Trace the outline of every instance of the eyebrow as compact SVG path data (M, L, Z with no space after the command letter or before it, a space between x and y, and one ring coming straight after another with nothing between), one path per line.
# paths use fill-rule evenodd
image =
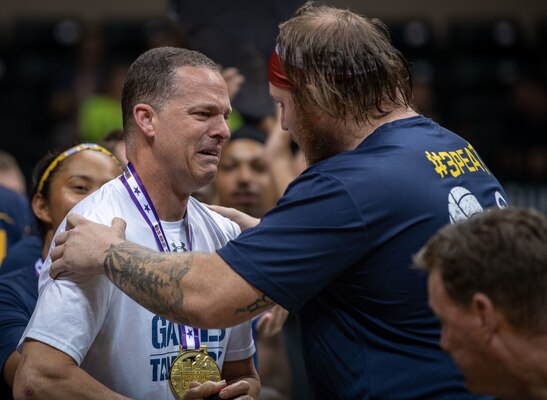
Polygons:
M88 181L90 182L94 180L90 177L86 175L70 175L68 178L68 180L82 179L83 180Z
M249 162L258 161L263 161L263 157L259 155L254 155L250 157L243 157L230 154L226 154L222 156L224 159L238 161L251 161Z

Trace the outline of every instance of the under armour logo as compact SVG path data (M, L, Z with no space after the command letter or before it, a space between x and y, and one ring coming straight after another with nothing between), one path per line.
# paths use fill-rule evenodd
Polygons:
M171 244L172 250L173 248L172 252L176 252L180 251L185 252L187 251L185 244L186 243L180 242L180 246L179 246L174 242L172 242Z

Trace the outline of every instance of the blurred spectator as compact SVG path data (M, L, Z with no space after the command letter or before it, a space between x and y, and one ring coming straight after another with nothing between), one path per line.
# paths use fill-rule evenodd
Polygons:
M25 195L26 190L25 179L15 159L9 154L0 150L0 266L10 248L21 239L31 233L34 225L34 222L28 201Z
M0 186L8 188L22 195L26 195L26 184L24 176L17 162L13 156L8 153L4 151L0 150Z
M14 191L3 186L0 186L0 264L1 264L9 249L21 239L32 233L33 220L27 198Z
M260 218L270 209L274 206L278 197L275 192L269 166L265 156L265 134L254 128L247 126L232 133L230 140L225 144L221 154L217 176L215 180L217 203L226 207L233 207L254 217Z
M20 356L16 349L17 344L34 310L38 294L38 277L43 261L46 257L54 234L61 221L75 204L121 172L118 162L113 160L110 153L96 145L80 145L60 153L49 153L37 165L33 174L32 209L40 225L41 239L21 241L22 249L19 255L36 254L36 245L39 249L37 257L29 262L27 257L11 259L11 272L0 274L0 362L2 373L0 384L0 399L12 399L11 389Z

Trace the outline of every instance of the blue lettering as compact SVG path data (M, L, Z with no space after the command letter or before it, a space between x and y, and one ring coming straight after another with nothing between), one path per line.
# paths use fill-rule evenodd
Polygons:
M164 381L169 379L169 373L172 365L175 359L177 358L178 354L175 355L150 359L150 364L152 367L152 382L160 381Z
M170 359L169 357L165 358L161 358L161 368L160 381L163 381L168 379L169 374L170 362L169 363Z
M152 372L153 374L152 381L155 382L158 380L158 367L160 363L160 360L158 359L152 359L151 358L150 363L152 366Z
M166 347L169 346L177 346L179 345L179 341L177 335L177 331L179 331L178 326L179 325L176 325L171 322L167 322L167 328Z
M157 349L161 349L166 347L166 320L163 318L156 315L152 320L152 343L153 347Z
M155 315L152 320L152 344L154 348L158 349L162 349L171 346L177 346L181 343L179 333L178 325L172 323L159 316Z
M224 329L211 329L209 330L201 330L201 342L219 342L223 340L227 331ZM218 335L214 335L208 333L213 331L218 331L219 333Z

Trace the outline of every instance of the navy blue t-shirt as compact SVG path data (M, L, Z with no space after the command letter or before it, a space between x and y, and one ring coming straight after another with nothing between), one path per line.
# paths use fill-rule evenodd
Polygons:
M11 247L8 253L2 262L2 266L0 269L0 276L26 266L31 265L39 258L41 258L43 242L41 238L35 235L31 235L25 238L24 238Z
M11 390L8 385L4 382L3 375L3 367L8 357L14 352L27 324L30 319L36 305L38 294L38 275L35 269L35 259L34 261L9 273L0 275L0 364L2 376L0 380L0 398L5 399L12 399Z
M27 235L31 233L35 221L27 198L6 187L0 186L0 266L7 252L14 244Z
M311 388L317 399L473 399L478 397L467 392L461 374L451 359L439 346L440 325L428 306L426 273L413 269L411 257L443 225L489 208L506 206L506 194L468 142L424 117L418 116L386 124L377 129L354 150L342 153L311 166L290 185L275 209L266 214L258 226L245 232L217 252L230 266L258 289L284 307L299 314L305 360Z

